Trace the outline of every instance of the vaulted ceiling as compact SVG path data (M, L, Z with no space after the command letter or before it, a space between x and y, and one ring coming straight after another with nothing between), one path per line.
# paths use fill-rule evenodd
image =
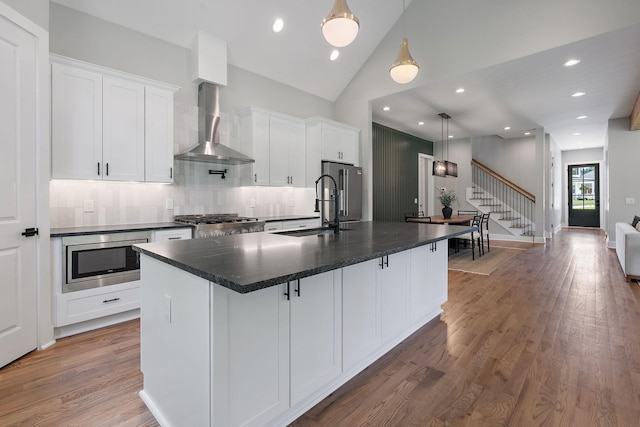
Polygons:
M444 112L450 115L449 132L455 138L496 134L506 138L517 137L534 128L543 127L563 149L599 147L604 144L608 119L629 116L640 87L640 24L639 24L465 74L432 81L423 86L405 90L398 84L398 92L372 101L374 121L426 139L441 140L441 123L437 113ZM334 0L208 0L53 0L58 3L186 48L192 47L197 29L204 31L228 42L228 63L331 101L337 99L393 27L404 25L401 0L348 0L349 6L360 21L360 33L351 45L339 49L340 55L336 62L328 59L333 48L322 37L320 23L330 10ZM426 42L409 36L410 49L421 65L421 72L428 72L428 58L420 52L420 44ZM276 16L284 19L284 30L276 35L270 28ZM582 60L573 68L562 67L563 62L574 57ZM428 5L430 13L437 15L441 4L434 1ZM485 2L486 8L504 6L502 2ZM446 31L456 31L453 21ZM573 97L576 92L585 92L585 96ZM465 88L464 93L455 93L457 88Z

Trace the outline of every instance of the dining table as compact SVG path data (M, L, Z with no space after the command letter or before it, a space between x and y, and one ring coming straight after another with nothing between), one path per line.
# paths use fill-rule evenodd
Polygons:
M446 218L442 215L436 215L425 217L407 217L405 221L409 222L441 224L468 225L470 225L474 218L474 215L466 214L461 215L453 215L449 218Z

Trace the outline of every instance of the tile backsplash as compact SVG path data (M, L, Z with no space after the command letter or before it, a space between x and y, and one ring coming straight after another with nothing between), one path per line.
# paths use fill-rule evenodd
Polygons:
M126 224L173 221L173 215L184 214L215 213L237 213L243 216L259 217L300 214L305 215L313 213L315 194L314 188L266 187L242 186L242 175L244 166L226 166L176 161L175 184L129 183L56 180L50 182L50 211L52 227L71 227ZM224 169L228 169L227 178L223 181L219 175L209 175L209 169ZM93 212L85 212L86 204L93 205ZM168 201L172 201L173 209L168 208Z

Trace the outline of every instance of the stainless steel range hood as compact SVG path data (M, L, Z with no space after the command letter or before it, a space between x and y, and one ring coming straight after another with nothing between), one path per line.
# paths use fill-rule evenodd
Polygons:
M203 82L199 84L198 95L198 100L199 114L198 118L199 134L199 143L195 146L181 153L175 155L175 159L180 160L232 165L237 165L256 162L255 160L235 150L220 143L220 135L219 86L208 82Z

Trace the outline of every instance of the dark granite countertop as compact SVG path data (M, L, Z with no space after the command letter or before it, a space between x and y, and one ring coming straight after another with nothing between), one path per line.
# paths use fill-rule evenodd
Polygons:
M115 225L108 225L81 227L51 228L50 237L59 237L83 235L101 234L105 234L121 232L153 230L177 228L188 228L193 226L189 224L170 222L165 222L163 223L149 223L137 224Z
M134 245L135 250L240 293L251 292L290 281L362 262L456 236L477 229L476 227L411 223L361 222L348 224L349 231L342 231L337 235L329 234L298 237L267 233L252 233L206 238Z
M313 219L317 219L321 218L317 215L279 215L281 216L276 216L258 217L259 220L267 222L280 221L296 220Z

